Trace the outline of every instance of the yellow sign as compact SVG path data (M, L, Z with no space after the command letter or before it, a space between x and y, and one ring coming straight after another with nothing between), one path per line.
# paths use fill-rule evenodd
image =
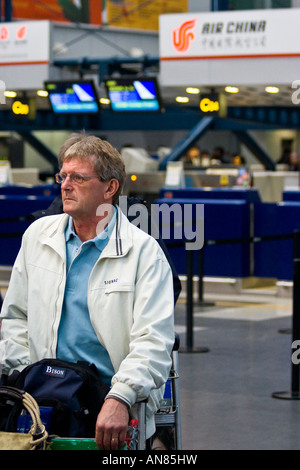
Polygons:
M205 115L225 117L227 113L226 98L224 94L220 93L221 94L215 93L209 93L211 94L202 95L200 99L200 111Z
M114 0L107 0L106 4L107 12L107 25L127 28L158 31L159 27L159 15L173 13L186 13L188 9L188 0L122 0L118 1Z
M229 179L227 175L221 175L220 178L220 185L223 186L227 186L229 181Z
M220 108L220 105L218 101L213 101L208 98L202 98L200 102L200 108L202 112L207 113L218 112Z
M21 102L22 101L16 100L18 101L14 101L12 105L12 112L17 115L28 115L29 113L29 105Z

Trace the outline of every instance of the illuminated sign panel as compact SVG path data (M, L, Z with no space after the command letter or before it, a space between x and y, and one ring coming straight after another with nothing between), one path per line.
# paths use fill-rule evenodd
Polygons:
M54 113L62 114L75 113L98 113L100 108L98 99L94 85L92 81L50 81L45 83L45 88L47 91L51 107Z
M275 83L292 83L299 74L300 58L299 44L300 40L300 30L298 25L300 12L300 8L284 8L280 9L265 9L173 14L160 15L159 42L160 70L160 79L163 86L208 86Z
M161 109L161 101L157 82L155 77L122 77L118 78L110 78L106 79L105 84L110 103L111 110L117 112L159 112Z
M203 115L210 116L217 116L224 117L226 114L226 99L224 95L215 93L209 93L211 94L201 95L199 105L200 111Z

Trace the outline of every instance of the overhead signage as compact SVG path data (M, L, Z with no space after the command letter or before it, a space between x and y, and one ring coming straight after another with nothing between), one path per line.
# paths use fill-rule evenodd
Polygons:
M298 25L300 14L300 9L294 8L277 9L247 10L160 15L159 46L161 82L163 86L194 85L206 84L211 85L226 84L277 83L290 83L298 76L300 57L300 31Z
M29 21L27 22L14 22L0 23L0 66L15 64L21 64L48 63L49 59L50 21Z
M25 116L29 115L29 104L26 102L18 100L15 100L12 105L12 111L14 115L19 116Z
M22 97L22 98L14 100L11 107L11 111L14 118L21 119L34 119L36 115L36 99L34 98L26 98Z
M224 95L215 93L211 93L209 94L202 94L200 97L200 101L199 105L200 111L203 115L210 116L216 116L225 117L227 109L226 108L226 99Z
M50 56L50 21L17 21L0 23L0 80L4 81L7 89L32 89L41 87L44 80L48 78L48 71Z
M201 59L228 57L276 55L300 55L299 44L300 35L298 25L300 9L290 8L292 9L252 10L247 10L205 13L161 15L160 20L160 60L167 60L172 58Z

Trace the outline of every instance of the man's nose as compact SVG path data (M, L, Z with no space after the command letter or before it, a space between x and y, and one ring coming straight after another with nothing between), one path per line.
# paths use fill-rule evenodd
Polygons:
M61 184L61 187L64 189L66 189L70 187L71 185L72 187L72 184L70 176L67 175Z

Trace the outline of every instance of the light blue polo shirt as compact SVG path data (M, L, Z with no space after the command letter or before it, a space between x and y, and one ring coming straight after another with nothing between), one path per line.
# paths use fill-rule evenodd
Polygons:
M105 230L93 239L82 243L74 230L72 218L70 216L65 232L66 246L67 272L65 293L60 324L58 329L57 358L72 362L76 362L80 360L95 364L103 381L110 384L111 379L114 374L114 370L108 354L106 350L99 341L90 320L87 302L88 282L92 270L101 253L107 244L115 224L117 210L114 206L115 211L113 217Z

